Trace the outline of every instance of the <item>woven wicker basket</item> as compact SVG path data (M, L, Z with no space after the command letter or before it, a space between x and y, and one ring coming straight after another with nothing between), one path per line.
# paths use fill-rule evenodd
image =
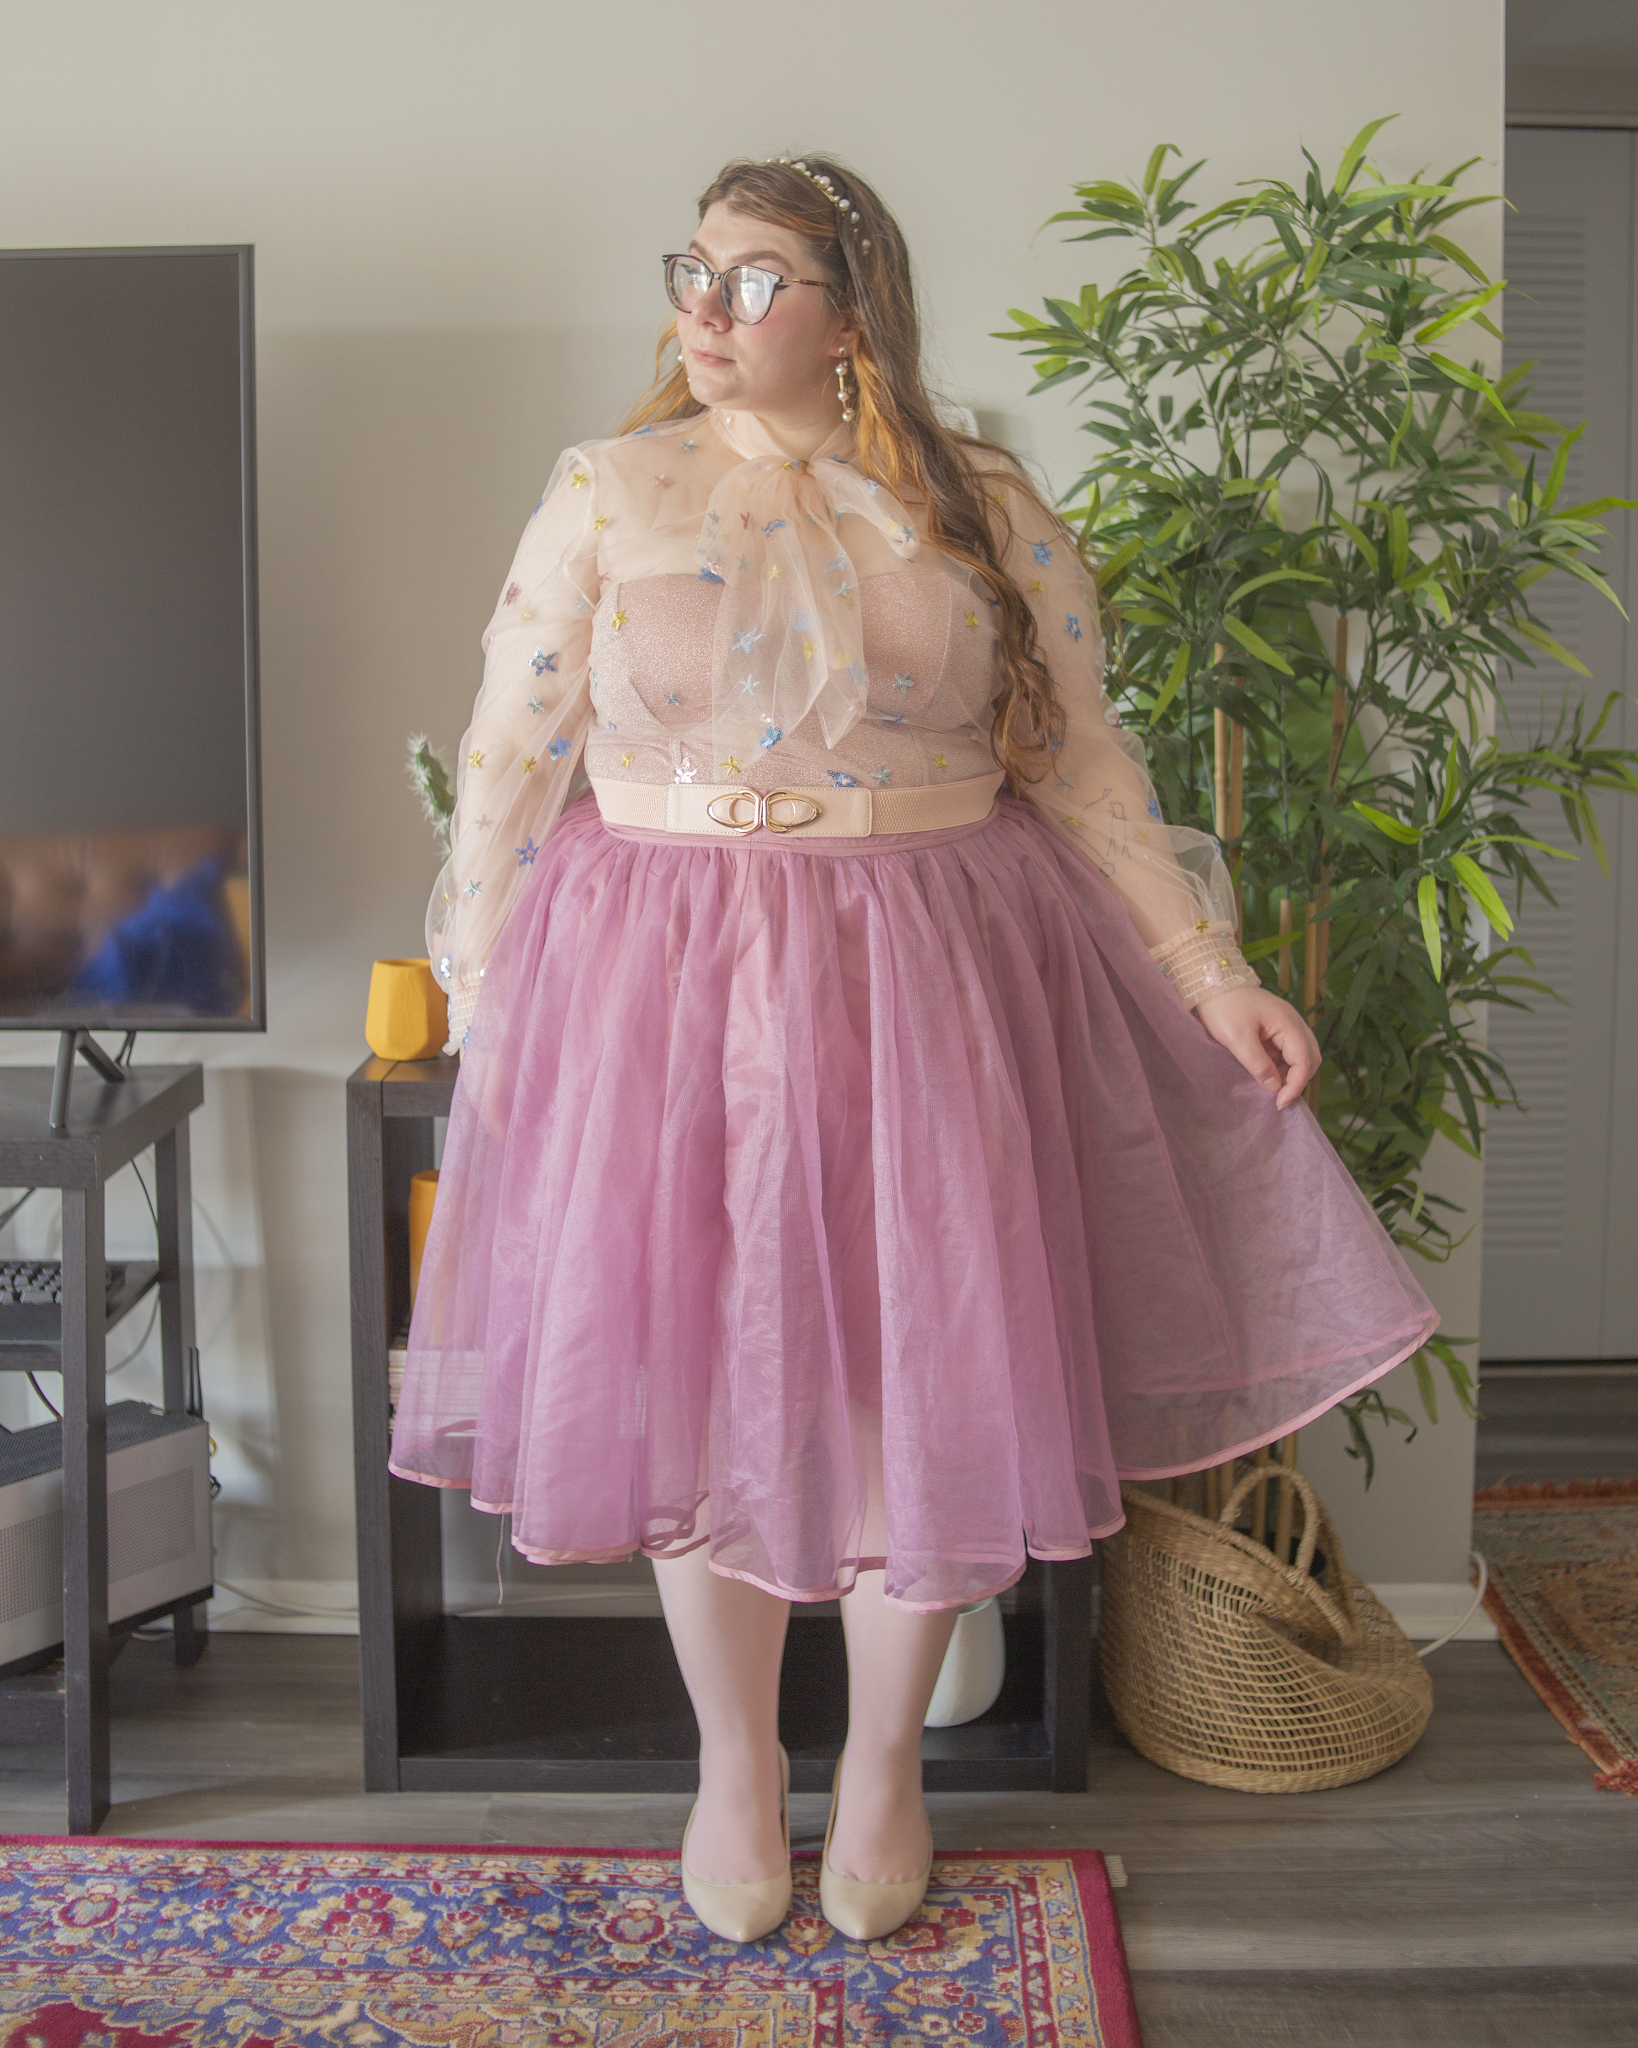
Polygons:
M1432 1710L1429 1674L1387 1610L1345 1564L1336 1533L1306 1478L1272 1465L1243 1475L1216 1522L1131 1487L1123 1489L1127 1526L1102 1545L1101 1655L1106 1689L1118 1725L1141 1754L1181 1775L1215 1785L1268 1794L1323 1789L1367 1778L1399 1760L1418 1741ZM1260 1480L1291 1485L1304 1510L1303 1534L1294 1565L1282 1565L1270 1549L1231 1527L1247 1493ZM1327 1583L1323 1587L1310 1571L1317 1545L1324 1553Z

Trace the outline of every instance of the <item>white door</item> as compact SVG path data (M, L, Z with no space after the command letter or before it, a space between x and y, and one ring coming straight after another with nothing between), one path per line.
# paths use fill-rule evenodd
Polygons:
M1536 998L1529 1013L1490 1009L1490 1038L1527 1108L1491 1113L1486 1150L1481 1355L1492 1361L1638 1358L1638 798L1609 797L1599 807L1612 873L1606 881L1589 851L1576 863L1542 860L1557 906L1527 896L1518 935L1534 957L1538 976L1568 997L1564 1007ZM1626 132L1514 128L1507 135L1504 327L1506 363L1536 362L1532 408L1587 429L1571 461L1561 504L1635 492L1635 179L1638 137ZM1555 575L1535 590L1548 629L1589 666L1590 684L1547 664L1503 679L1501 707L1521 739L1557 714L1566 680L1591 703L1634 687L1634 637L1613 605L1574 579ZM1616 515L1599 565L1631 610L1633 519ZM1575 844L1556 799L1535 804L1530 828L1549 844ZM1616 744L1638 742L1638 705L1623 704L1604 730Z

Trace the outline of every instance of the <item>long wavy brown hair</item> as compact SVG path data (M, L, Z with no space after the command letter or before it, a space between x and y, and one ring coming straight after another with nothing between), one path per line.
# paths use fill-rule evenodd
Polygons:
M808 245L839 311L856 323L854 431L861 469L899 497L917 505L923 537L979 574L998 604L1000 682L993 700L992 745L1014 791L1043 777L1064 719L1050 673L1040 655L1034 617L1002 563L1011 517L985 485L1003 481L1011 489L1025 489L1074 547L1077 538L1038 496L1009 456L994 443L949 429L938 420L922 379L920 326L908 249L897 222L870 185L835 158L808 154L795 162L735 160L727 164L697 200L700 219L717 202L795 233ZM701 413L680 362L667 373L663 362L677 331L673 320L656 347L656 380L633 407L618 431ZM825 176L847 208L839 208L814 181ZM998 545L995 513L1008 529Z

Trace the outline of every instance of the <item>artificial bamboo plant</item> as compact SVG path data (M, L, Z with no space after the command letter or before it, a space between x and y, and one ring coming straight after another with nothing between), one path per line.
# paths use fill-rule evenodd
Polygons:
M1551 890L1526 812L1544 793L1562 803L1576 840L1605 864L1592 792L1638 789L1633 752L1599 743L1617 692L1591 718L1578 691L1546 730L1514 732L1497 707L1497 666L1547 660L1587 674L1531 611L1531 590L1558 571L1615 597L1591 561L1614 498L1570 507L1559 503L1576 434L1524 409L1527 368L1495 380L1460 347L1462 328L1500 336L1487 311L1501 290L1450 235L1456 216L1488 201L1458 190L1470 163L1437 177L1390 183L1368 161L1379 120L1355 137L1329 180L1309 152L1303 182L1259 181L1203 211L1185 194L1201 163L1167 172L1172 145L1155 149L1139 189L1103 180L1076 186L1075 240L1135 242L1136 266L1003 332L1037 362L1036 391L1073 391L1096 450L1066 497L1112 617L1112 690L1127 720L1143 724L1169 817L1217 831L1240 890L1246 955L1308 1011L1327 1059L1310 1100L1357 1182L1401 1247L1438 1261L1454 1250L1461 1217L1423 1178L1436 1134L1477 1155L1486 1114L1517 1101L1503 1066L1485 1044L1477 1006L1555 999L1510 933L1524 889ZM1344 1405L1369 1478L1373 1462L1366 1420L1411 1422L1373 1390ZM1451 1338L1428 1345L1470 1411L1473 1381ZM1435 1376L1426 1353L1416 1359L1423 1405L1437 1419Z

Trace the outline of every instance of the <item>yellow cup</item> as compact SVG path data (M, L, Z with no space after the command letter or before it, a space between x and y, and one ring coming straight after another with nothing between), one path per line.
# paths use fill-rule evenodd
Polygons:
M437 1168L418 1172L412 1176L409 1193L408 1219L410 1295L412 1306L415 1299L426 1239L431 1220L439 1175Z
M364 1036L371 1050L380 1058L401 1061L432 1059L440 1052L448 1033L447 1000L432 971L429 958L379 960L373 963Z

